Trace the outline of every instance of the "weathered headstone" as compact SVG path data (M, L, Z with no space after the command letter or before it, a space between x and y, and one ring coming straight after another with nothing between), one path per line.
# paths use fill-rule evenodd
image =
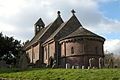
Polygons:
M29 61L30 61L26 53L22 54L24 55L21 55L19 63L19 67L22 69L24 69L28 68Z
M68 62L66 65L66 69L70 68L70 64Z
M95 67L95 58L90 58L89 61L89 67L91 68Z
M99 59L99 68L102 68L103 66L103 58L101 56Z
M89 65L91 69L92 66L92 58L89 59Z
M85 69L85 66L82 66L82 69Z
M88 66L88 69L90 69L90 66Z
M75 69L75 66L73 64L72 69Z
M92 68L95 68L95 58L92 58Z
M53 63L52 68L55 68L56 66L56 60L54 60Z
M51 55L48 60L48 67L51 68L52 68L53 63L53 59Z
M94 69L95 69L94 65L93 68Z

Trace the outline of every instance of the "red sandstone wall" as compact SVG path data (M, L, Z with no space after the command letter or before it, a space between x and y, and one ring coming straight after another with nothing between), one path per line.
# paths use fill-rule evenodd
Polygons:
M69 42L61 44L61 55L62 57L65 56L65 52L66 54L66 56L78 55L87 54L96 54L103 55L103 43L99 41L88 40L85 42L81 41L77 42ZM74 54L71 53L71 50L72 46L74 50Z
M33 47L33 49L34 59L33 57L33 61L35 64L38 59L39 61L39 52L40 48L39 50L39 44Z
M66 53L66 43L62 43L64 44L61 44L61 57L64 57Z
M103 46L102 42L98 41L89 40L85 43L85 47L84 45L85 49L84 47L85 54L96 54L103 55ZM97 48L97 49L96 50L96 48Z
M30 59L30 63L32 63L32 49L27 50L26 52L28 55Z
M32 47L28 50L25 52L29 55L30 61L30 63L36 63L37 60L39 60L39 44L35 45L37 46ZM33 56L34 56L34 57L33 58Z
M83 54L83 44L80 42L69 42L71 43L66 43L66 56L77 55ZM72 46L74 50L74 53L72 54L71 50Z
M51 43L49 45L49 58L51 55L54 59L55 49L55 42Z
M54 59L55 49L55 42L51 42L53 43L50 43L45 46L44 47L44 63L48 64L48 60L50 56L51 58L51 55ZM45 49L46 47L46 51ZM47 58L46 59L46 57L47 57Z
M103 52L103 43L99 41L93 40L87 40L83 41L72 41L64 43L61 44L61 57L63 57L61 60L62 67L63 66L67 63L69 63L72 67L72 65L76 65L83 66L83 65L87 67L88 65L89 67L89 59L91 58L95 58L94 64L97 68L98 66L98 61L99 57L103 57L104 53ZM74 49L74 53L72 55L71 51L71 47L75 48ZM91 55L91 56L87 54L93 54L95 55ZM66 54L66 58L64 58L64 57ZM99 55L101 56L98 56Z

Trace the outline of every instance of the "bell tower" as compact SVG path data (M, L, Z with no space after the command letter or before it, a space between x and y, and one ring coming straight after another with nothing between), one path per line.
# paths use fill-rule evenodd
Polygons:
M39 31L40 32L45 26L45 25L41 18L35 23L34 27L35 25L35 35L37 35Z

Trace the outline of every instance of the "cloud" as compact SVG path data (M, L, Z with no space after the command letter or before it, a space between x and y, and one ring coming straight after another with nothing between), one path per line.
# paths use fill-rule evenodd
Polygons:
M108 41L109 37L105 35L108 35L114 33L114 32L119 33L120 33L120 21L116 20L113 20L106 17L104 15L99 9L101 4L107 3L113 1L119 1L117 0L0 0L0 11L1 9L0 18L0 31L1 31L7 35L12 36L23 41L27 41L25 40L30 39L34 36L34 23L41 17L45 23L47 25L54 20L57 16L57 11L60 10L61 12L61 16L63 17L64 21L68 20L71 16L72 15L70 11L72 10L70 9L75 9L76 13L76 15L85 28L87 28L92 31L107 38L106 42L105 43L105 49L108 49L114 51L118 51L119 45L114 45L116 40L119 40L120 38L117 38L116 36L115 40L109 40ZM115 46L116 49L109 47L109 44L111 44L111 46ZM110 39L112 37L111 35Z
M120 40L119 39L116 39L112 40L107 40L105 43L104 48L105 46L105 52L107 50L113 53L118 54L120 55Z

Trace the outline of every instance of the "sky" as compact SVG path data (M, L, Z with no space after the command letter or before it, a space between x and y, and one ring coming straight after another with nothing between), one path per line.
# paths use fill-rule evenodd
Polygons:
M42 18L45 24L48 25L49 23L54 21L57 16L57 11L61 11L61 17L62 17L64 21L66 21L72 16L71 11L73 8L76 12L76 15L80 21L84 28L85 28L105 38L106 40L104 44L104 50L107 51L105 50L112 52L116 54L120 54L120 0L0 0L0 32L1 32L5 35L9 36L22 41L23 42L29 39L30 40L34 35L34 25L36 21L40 18Z

